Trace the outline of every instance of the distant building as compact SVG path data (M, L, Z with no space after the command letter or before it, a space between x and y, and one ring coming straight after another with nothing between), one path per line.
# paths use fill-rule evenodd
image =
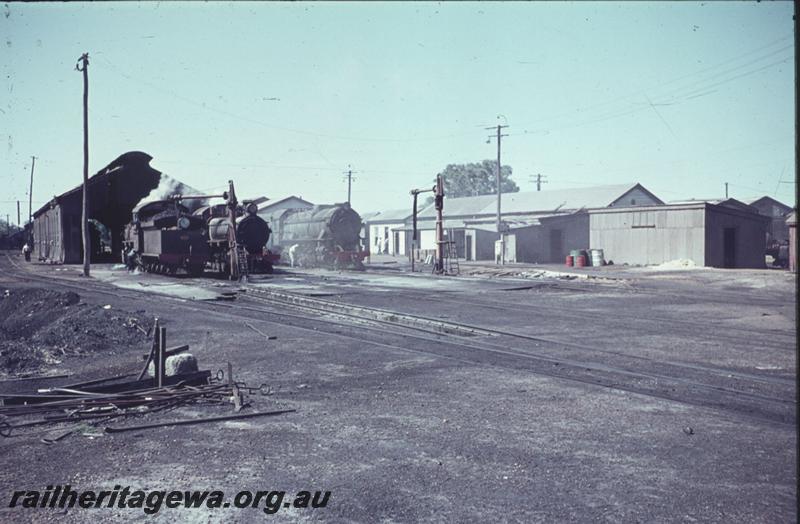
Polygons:
M367 218L361 217L367 227L367 233L366 237L371 255L384 253L395 255L406 255L407 243L410 247L410 237L407 241L406 223L410 220L412 214L409 209L400 209L371 213Z
M267 246L269 248L273 248L273 238L282 238L282 233L280 230L280 218L287 210L296 209L309 209L315 206L314 204L297 196L289 196L284 198L276 200L269 200L264 197L256 199L259 209L257 213L261 218L267 221L274 234L270 236Z
M696 265L726 268L765 268L764 240L770 219L758 213L753 207L734 199L729 199L715 203L703 201L636 208L613 208L589 210L590 237L588 246L594 249L603 249L605 258L617 264L654 265L677 259L692 260Z
M765 247L774 242L782 243L789 240L789 227L786 221L788 215L792 212L792 208L773 198L768 196L764 196L747 202L761 214L771 218L771 222L768 225L766 242Z
M564 190L552 190L510 193L503 193L501 198L502 226L506 231L505 261L541 263L562 262L571 249L587 249L589 242L589 220L586 209L596 208L664 205L663 201L638 183L619 184ZM496 228L496 194L459 198L444 198L444 224L446 239L453 241L459 257L468 260L495 260L495 242L499 238ZM435 250L435 207L429 206L420 212L418 225L420 242L418 248L426 252ZM410 250L410 234L407 234L406 250ZM406 221L405 231L410 231L410 222Z

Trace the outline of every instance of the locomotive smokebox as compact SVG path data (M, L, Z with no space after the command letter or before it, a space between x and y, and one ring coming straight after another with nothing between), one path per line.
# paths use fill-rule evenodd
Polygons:
M244 246L248 253L253 254L261 253L264 247L268 242L271 232L267 222L255 214L249 214L237 220L237 241Z
M271 231L266 221L256 215L248 215L237 219L237 225L236 234L238 243L244 246L248 253L253 254L260 254L266 245L271 233ZM213 218L208 221L208 231L210 242L218 244L228 242L228 237L229 219L225 218Z
M351 249L357 247L357 243L361 232L362 224L360 216L348 206L342 206L335 209L330 217L328 226L336 244L342 246L346 246Z

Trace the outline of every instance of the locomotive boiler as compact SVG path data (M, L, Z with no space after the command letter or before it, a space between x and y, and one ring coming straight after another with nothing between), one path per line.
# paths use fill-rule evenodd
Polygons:
M293 262L307 266L325 266L337 268L352 267L363 269L363 260L369 253L362 249L360 234L362 229L361 217L347 203L330 205L318 205L308 209L287 210L278 219L278 233L274 242L282 248L284 256L292 252Z

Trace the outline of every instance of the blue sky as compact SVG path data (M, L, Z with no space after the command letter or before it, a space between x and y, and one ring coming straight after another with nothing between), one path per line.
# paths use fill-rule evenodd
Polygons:
M731 196L743 199L767 194L794 205L794 52L791 2L732 2L226 3L5 4L0 19L3 34L1 127L6 135L0 184L0 214L16 217L16 199L22 200L25 217L31 155L37 155L33 207L82 181L82 78L73 68L83 51L90 54L90 172L94 173L126 150L142 150L153 156L152 166L200 190L220 190L231 177L240 195L279 198L294 193L319 204L345 200L347 188L341 172L354 168L353 206L361 212L410 206L410 188L430 186L434 175L450 163L475 162L496 156L495 142L487 143L486 126L508 123L502 157L523 190L535 189L530 177L540 172L547 177L546 190L638 181L665 200L721 197L728 181Z

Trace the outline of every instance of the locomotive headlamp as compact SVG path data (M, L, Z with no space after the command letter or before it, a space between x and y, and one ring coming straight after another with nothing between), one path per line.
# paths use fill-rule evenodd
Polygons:
M178 221L178 226L180 229L184 229L184 230L189 228L191 224L190 219L187 217L180 217Z

